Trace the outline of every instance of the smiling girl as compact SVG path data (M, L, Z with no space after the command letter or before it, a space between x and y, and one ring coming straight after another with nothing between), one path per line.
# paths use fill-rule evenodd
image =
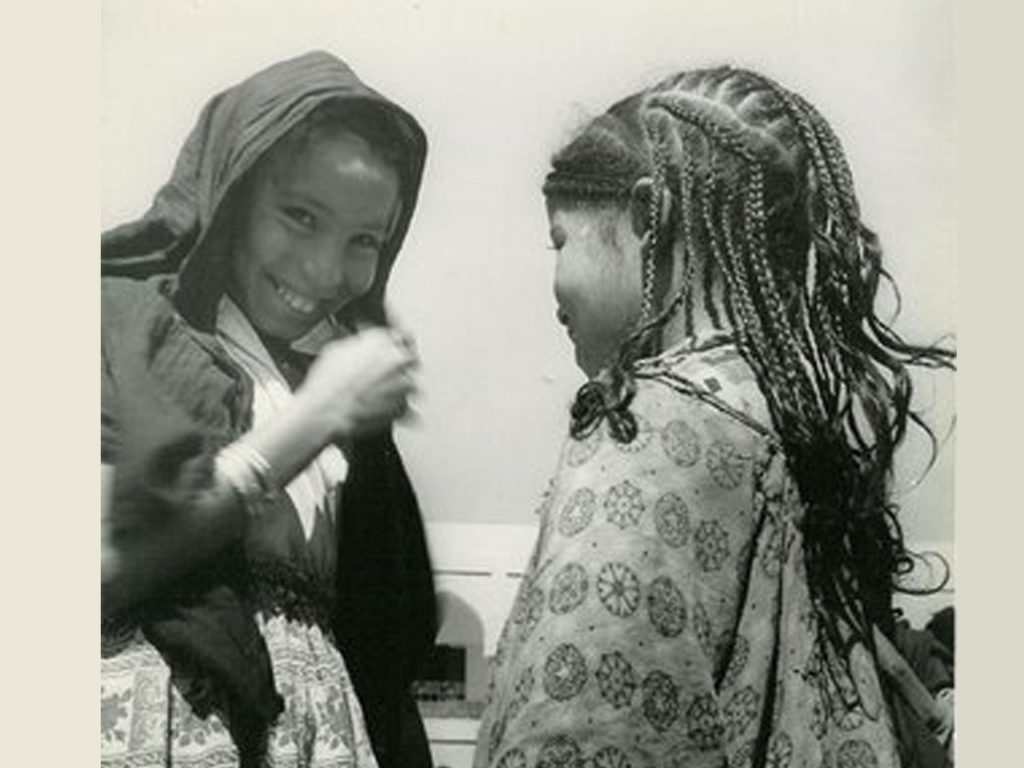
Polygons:
M408 339L384 326L383 291L415 206L427 143L414 118L361 83L346 65L326 53L313 53L274 65L210 100L181 153L173 174L143 218L107 233L103 237L102 460L113 491L104 507L102 577L102 753L105 766L413 766L430 764L426 740L408 687L436 629L434 596L418 507L389 431L414 392L417 360Z

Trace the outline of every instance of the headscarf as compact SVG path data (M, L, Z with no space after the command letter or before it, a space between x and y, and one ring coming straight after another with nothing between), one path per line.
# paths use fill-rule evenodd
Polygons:
M137 276L178 272L179 279L175 295L176 308L196 327L208 331L215 321L217 303L224 288L225 254L218 251L215 235L218 213L242 177L279 139L322 104L335 100L368 106L386 116L405 139L404 161L400 169L402 206L397 223L386 245L370 291L343 311L370 321L383 322L383 295L395 257L405 237L417 199L427 147L424 132L411 115L361 82L347 65L329 53L318 51L276 63L213 97L203 109L179 155L169 181L159 190L149 210L141 218L103 233L101 243L103 274Z

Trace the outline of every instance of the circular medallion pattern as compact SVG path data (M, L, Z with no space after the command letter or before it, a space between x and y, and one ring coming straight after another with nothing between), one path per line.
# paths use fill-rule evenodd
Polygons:
M836 768L878 768L878 759L871 744L861 739L844 741L837 750L835 761Z
M543 679L543 687L548 696L559 701L567 700L577 695L582 689L586 681L587 675L585 660L582 654L574 644L566 643L558 646L549 654L544 664Z
M695 535L696 551L696 557L701 568L706 572L718 571L730 553L728 535L717 520L702 521L698 527Z
M732 741L739 737L743 732L758 717L760 705L760 696L753 688L748 686L736 692L730 699L722 711L722 720L724 724L724 737L727 742Z
M665 637L676 637L682 632L686 622L686 610L683 595L668 576L660 576L652 581L647 594L647 609L650 620L658 633Z
M562 508L558 517L557 527L559 532L564 536L569 537L575 536L582 531L592 522L597 506L597 496L590 488L580 488L573 492L566 501Z
M558 735L547 740L541 748L535 764L537 768L582 768L583 761L581 749L573 738L563 735Z
M659 671L652 671L642 682L642 710L649 723L659 732L663 731L670 727L678 717L680 708L678 687L667 674Z
M587 435L580 439L571 438L566 452L566 461L570 467L579 467L591 459L599 450L603 437L603 429L599 427L593 430Z
M549 599L549 607L553 613L563 615L572 611L581 605L585 600L588 590L588 581L585 569L577 563L569 563L553 578Z
M504 754L498 763L498 768L526 768L527 764L527 760L523 751L519 748L513 748Z
M785 731L779 731L770 738L766 763L766 768L787 768L792 760L793 750L793 744L791 739Z
M522 595L519 605L513 616L513 620L519 627L521 641L527 640L543 616L545 597L543 590L535 586L530 586Z
M670 492L661 496L656 503L654 510L655 524L658 533L668 546L678 548L686 544L690 536L690 513L688 507L679 495Z
M675 420L668 423L661 431L661 442L666 455L677 465L683 467L691 467L699 461L701 450L700 440L697 434L685 421Z
M616 651L611 653L603 654L595 674L601 697L615 708L620 709L630 706L637 684L636 675L633 668L624 655Z
M746 472L747 460L733 444L723 441L714 441L709 448L706 457L706 466L715 482L721 487L728 490L738 487L743 480Z
M629 480L625 480L611 488L605 496L604 503L607 520L622 529L636 526L644 510L644 505L641 490Z
M686 724L688 736L699 750L710 750L715 749L721 744L724 728L718 707L714 697L710 694L704 694L693 700L686 713Z
M620 618L632 615L638 607L640 599L640 585L639 580L633 570L622 562L610 562L601 567L597 577L597 589L599 598L603 606L612 614Z
M607 746L598 750L594 755L591 761L592 768L632 768L632 765L622 750L614 746Z
M652 436L652 429L650 423L640 415L633 414L637 428L637 432L633 440L628 443L621 443L613 439L612 443L620 451L626 453L637 453L641 451L650 444Z

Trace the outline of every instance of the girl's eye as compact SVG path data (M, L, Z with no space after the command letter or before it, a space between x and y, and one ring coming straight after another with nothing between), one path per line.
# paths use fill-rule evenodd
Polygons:
M560 251L564 246L567 238L564 230L560 227L555 226L550 230L550 245L548 246L549 250Z
M317 220L315 215L306 209L297 207L287 207L283 209L285 215L290 221L304 229L312 231L316 228Z
M353 241L354 245L361 248L365 248L379 251L383 249L383 241L374 235L366 234L355 236Z

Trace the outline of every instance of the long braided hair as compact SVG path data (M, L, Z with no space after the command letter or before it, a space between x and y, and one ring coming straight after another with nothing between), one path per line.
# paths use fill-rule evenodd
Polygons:
M703 311L713 326L730 331L756 376L807 511L803 525L806 566L811 596L830 656L849 672L849 650L858 641L874 652L872 627L891 633L894 578L912 568L890 494L894 454L911 421L922 427L935 445L933 434L911 409L910 366L953 368L955 352L938 347L908 344L875 313L875 297L884 272L878 239L861 221L851 175L837 137L811 104L766 77L727 66L681 73L614 105L555 156L543 190L553 205L625 207L637 180L651 178L649 228L643 244L644 300L639 322L604 375L582 387L573 406L572 432L579 437L607 415L614 439L629 442L637 431L628 407L634 391L633 363L658 349L667 320L682 314L684 330L693 330L694 284L702 285ZM657 276L675 268L683 277L676 295L656 296ZM666 198L672 210L660 210Z

